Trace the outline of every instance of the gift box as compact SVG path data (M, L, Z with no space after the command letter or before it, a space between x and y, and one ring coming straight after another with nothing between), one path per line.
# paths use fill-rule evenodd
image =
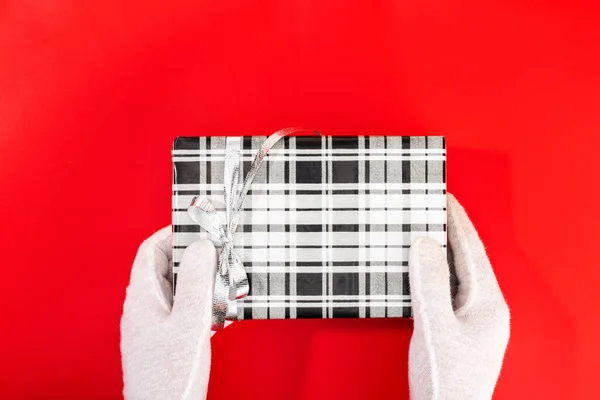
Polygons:
M408 266L410 245L418 237L430 237L446 247L446 200L445 143L443 137L376 136L288 136L301 133L300 129L290 128L269 136L217 137L178 137L173 144L173 270L176 284L178 269L185 248L200 238L211 239L220 253L213 307L213 328L219 328L224 319L347 318L411 317L411 308Z

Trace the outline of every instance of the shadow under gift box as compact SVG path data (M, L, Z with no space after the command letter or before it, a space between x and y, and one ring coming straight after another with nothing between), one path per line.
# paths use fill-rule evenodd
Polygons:
M354 318L411 317L408 265L409 249L412 242L418 237L431 237L446 247L446 155L444 137L372 136L296 136L283 138L269 151L256 175L240 212L238 226L233 236L234 250L242 261L250 284L250 295L237 301L239 319ZM194 196L207 197L225 222L224 185L226 137L178 137L173 144L173 265L175 281L184 249L197 239L209 238L220 248L218 238L212 237L190 218L187 210ZM265 136L245 136L240 141L241 153L239 183L240 187Z

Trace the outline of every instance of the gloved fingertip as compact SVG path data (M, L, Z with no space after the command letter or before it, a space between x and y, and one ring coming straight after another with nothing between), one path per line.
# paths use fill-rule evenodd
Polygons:
M420 260L427 261L431 262L435 264L442 263L446 262L446 257L443 250L441 246L438 242L433 239L426 237L422 238L419 238L414 241L411 247L411 256L419 258ZM418 263L410 263L415 265Z
M191 307L196 307L202 303L207 303L209 308L215 276L217 255L214 245L209 240L198 240L187 247L182 257L177 277L177 282L173 312Z
M216 250L212 242L206 239L202 239L194 242L186 248L183 254L181 263L182 269L187 269L187 267L196 264L201 264L211 266L215 265L216 257Z
M172 228L169 224L169 226L164 227L157 231L152 235L145 240L140 247L140 251L152 252L156 248L158 249L170 260L172 256Z
M409 275L414 312L415 318L419 318L426 309L429 314L437 314L438 318L452 317L453 313L451 301L450 286L449 267L444 250L435 240L428 238L415 239L411 247L409 265Z

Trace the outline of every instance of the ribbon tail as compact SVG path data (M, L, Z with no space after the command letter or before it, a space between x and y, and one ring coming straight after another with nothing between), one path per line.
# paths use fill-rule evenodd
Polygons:
M229 307L229 293L230 291L229 278L228 274L222 274L217 271L213 296L212 319L212 330L219 331L223 329L226 318L230 312Z
M243 265L236 256L236 260L232 264L230 267L230 279L234 290L233 297L235 299L240 299L248 295L249 291L249 283L247 275Z
M238 318L238 308L236 300L247 295L249 291L249 285L247 276L242 266L236 256L234 264L229 264L225 255L221 254L218 271L216 277L213 298L213 303L212 330L218 331L224 328L225 321L236 321Z
M237 301L229 299L227 305L227 311L226 320L229 321L237 321L238 319L238 310Z

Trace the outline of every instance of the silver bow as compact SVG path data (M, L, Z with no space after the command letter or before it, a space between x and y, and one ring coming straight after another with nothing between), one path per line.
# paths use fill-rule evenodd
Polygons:
M192 200L188 212L192 220L221 242L221 246L215 283L213 301L212 330L223 330L225 320L237 320L238 313L236 300L245 297L249 292L249 285L247 276L240 257L234 252L233 236L236 230L240 211L250 187L263 160L274 144L282 138L290 134L302 132L308 130L300 128L286 128L273 133L264 141L255 157L245 178L242 188L238 191L240 171L241 145L241 137L227 137L224 170L224 194L226 217L225 224L222 224L216 210L207 197L195 196ZM311 131L319 135L317 131Z

